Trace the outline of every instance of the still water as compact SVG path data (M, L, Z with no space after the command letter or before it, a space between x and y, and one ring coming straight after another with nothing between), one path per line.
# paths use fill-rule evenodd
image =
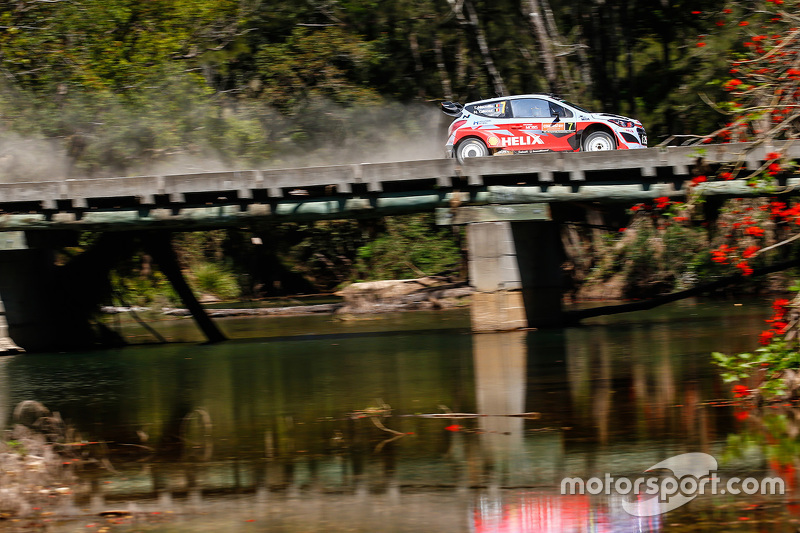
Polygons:
M794 493L797 427L790 410L774 419L744 415L730 403L730 386L722 383L710 361L710 351L734 352L753 349L768 313L769 301L681 302L653 311L593 319L580 327L540 331L470 335L468 310L413 312L343 322L324 316L219 320L232 342L202 346L190 320L156 323L162 334L177 342L87 353L26 355L0 359L0 416L10 423L15 404L33 399L56 411L85 443L79 484L60 512L75 515L71 520L47 522L47 531L87 531L87 527L116 531L187 532L191 531L274 532L504 532L797 531L800 495ZM634 517L623 510L620 495L561 495L562 477L636 476L659 462L684 452L707 452L719 461L721 475L785 477L787 495L702 496L667 514ZM133 511L131 520L111 520L97 515L106 510ZM124 328L133 341L148 341L148 333L129 324Z

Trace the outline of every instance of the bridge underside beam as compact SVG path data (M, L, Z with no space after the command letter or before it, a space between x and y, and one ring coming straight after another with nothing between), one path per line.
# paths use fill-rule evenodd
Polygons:
M279 199L260 202L252 200L208 206L177 205L171 207L145 206L54 212L0 214L0 232L46 230L94 231L131 231L165 229L180 231L190 231L231 226L289 221L296 222L352 218L368 218L445 209L452 205L539 204L568 202L635 203L662 197L681 199L686 198L687 188L668 183L635 183L619 184L592 183L577 185L524 185L516 186L494 185L462 191L429 190L412 193L372 193L357 197L336 196L299 199ZM725 198L762 196L772 193L750 187L742 180L705 183L697 186L697 191L711 198ZM786 184L793 187L785 194L800 194L800 179L791 178Z

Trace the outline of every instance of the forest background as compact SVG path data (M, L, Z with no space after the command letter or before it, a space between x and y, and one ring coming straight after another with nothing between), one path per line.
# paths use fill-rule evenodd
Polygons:
M442 156L448 118L437 109L441 100L469 101L504 94L552 92L588 108L636 117L645 124L652 145L716 131L731 120L717 103L728 99L731 61L765 30L750 21L770 22L770 11L784 9L782 1L724 3L701 0L569 0L552 5L546 0L269 0L8 0L0 4L0 182L151 173L169 173L435 158ZM415 277L448 269L463 258L461 233L434 228L430 217L420 215L361 222L352 221L276 225L257 234L262 245L253 247L255 233L247 229L175 235L183 262L196 290L222 298L325 291L354 280ZM700 229L676 227L674 235L661 234L657 256L647 251L653 236L642 230L627 246L611 231L564 235L590 244L591 251L571 264L577 284L621 275L618 297L658 292L694 283L712 266L708 237ZM117 269L116 282L137 303L148 303L167 286L144 254Z

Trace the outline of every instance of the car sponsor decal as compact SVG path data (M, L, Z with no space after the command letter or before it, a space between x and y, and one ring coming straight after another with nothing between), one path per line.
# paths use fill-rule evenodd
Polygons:
M539 135L523 135L521 136L515 136L505 137L500 140L503 147L514 146L523 146L540 144L544 145L544 142Z
M576 129L576 122L556 122L554 123L527 123L521 124L519 128L522 130L528 130L546 132L574 132Z
M543 124L543 131L550 132L560 132L575 131L576 127L576 123L572 122L558 122L560 123Z
M506 110L506 101L499 101L501 102L496 102L475 106L474 111L478 114L489 117L497 118L501 118L505 116Z

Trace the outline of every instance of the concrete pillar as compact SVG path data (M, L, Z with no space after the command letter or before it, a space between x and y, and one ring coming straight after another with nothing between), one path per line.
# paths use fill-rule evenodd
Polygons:
M0 297L0 355L11 355L24 352L22 348L15 344L9 336L8 330L8 326L5 314L5 308L2 300Z
M521 221L511 223L512 232L516 249L516 256L519 267L525 311L529 327L560 326L563 322L562 264L564 257L559 227L555 221Z
M56 280L56 269L52 251L43 249L18 249L16 250L0 250L0 296L4 304L9 335L14 342L29 351L38 351L59 348L73 348L88 344L94 336L90 326L81 313L76 313L71 310L69 302L62 301L60 289Z
M9 355L24 352L22 348L15 344L13 340L9 337L5 306L0 295L0 355ZM0 251L6 250L25 249L26 245L24 234L23 232L5 232L0 235ZM0 286L3 282L1 276L0 278Z
M537 220L533 221L502 221L469 223L467 229L470 282L477 290L472 302L472 330L478 332L513 330L523 327L537 327L561 324L562 309L561 276L562 251L558 227L554 222Z
M472 297L471 314L472 330L478 332L503 331L522 328L527 325L522 297L520 276L510 222L480 222L467 225L467 235L470 283L478 290Z

